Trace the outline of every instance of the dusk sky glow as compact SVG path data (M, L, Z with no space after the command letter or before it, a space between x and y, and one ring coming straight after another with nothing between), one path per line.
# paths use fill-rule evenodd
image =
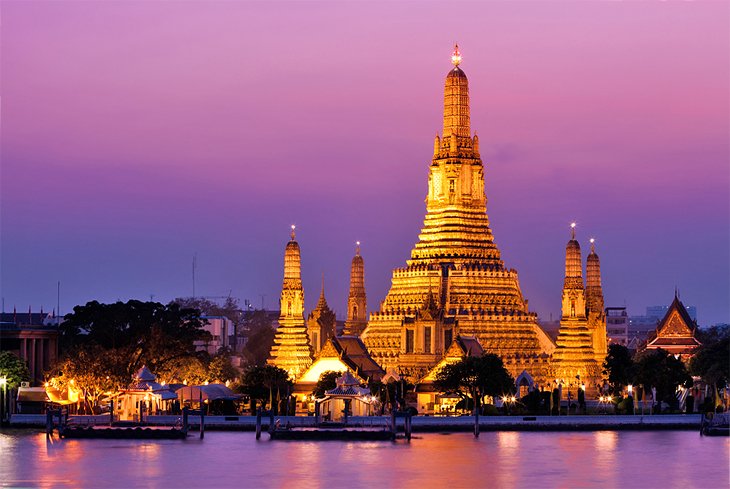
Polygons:
M232 296L277 309L283 273L283 251L293 223L300 244L307 311L316 304L324 271L328 304L344 320L350 264L357 239L362 242L369 310L376 310L389 288L392 268L404 265L422 225L434 134L441 129L443 85L454 43L458 41L470 85L472 130L480 136L490 223L506 266L518 270L523 294L543 319L559 315L565 251L572 220L585 257L593 237L600 257L606 306L628 306L630 314L643 314L646 306L670 304L677 286L686 305L696 305L701 326L730 321L730 41L728 2L427 2L75 2L1 2L1 192L0 283L6 311L51 310L56 304L56 282L61 281L61 312L90 300L154 299L163 302L192 293L191 262L197 253L196 293L205 296Z

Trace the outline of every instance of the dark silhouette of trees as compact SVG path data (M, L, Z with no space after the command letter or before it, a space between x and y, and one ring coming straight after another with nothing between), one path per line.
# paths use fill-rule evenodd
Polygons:
M470 399L474 404L474 411L479 410L482 398L486 396L496 397L513 393L515 389L514 380L504 366L501 358L494 354L486 353L480 357L465 357L455 363L445 365L437 374L434 384L439 391L458 395L468 402Z
M692 379L682 361L662 349L644 351L636 357L636 367L634 379L635 383L643 386L646 391L656 389L655 403L664 401L673 409L678 409L678 400L676 396L678 386L692 387ZM660 404L656 404L657 409Z
M326 391L334 389L336 386L336 380L343 375L343 372L337 371L326 371L321 374L319 379L312 393L316 398L320 398L324 397Z
M632 383L634 374L635 366L632 356L628 348L622 345L616 344L609 345L608 352L603 367L603 374L607 376L608 381L612 388L614 394L620 393L624 387Z

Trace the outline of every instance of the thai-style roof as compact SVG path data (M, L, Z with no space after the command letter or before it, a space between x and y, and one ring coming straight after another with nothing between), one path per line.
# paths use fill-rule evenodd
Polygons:
M675 293L675 297L667 312L656 328L656 332L649 338L646 345L646 349L653 349L662 348L674 354L679 354L688 355L701 344L696 338L697 325L692 319L683 304Z
M237 394L223 384L210 384L206 385L186 386L176 390L177 398L181 400L188 400L195 401L200 399L205 400L236 400L241 398L241 395Z
M156 381L156 376L144 365L135 373L134 378L137 381Z
M325 392L325 395L330 397L335 396L364 396L370 394L370 390L365 387L360 387L360 383L358 379L353 376L349 371L345 371L342 376L338 377L336 380L336 387Z
M373 360L364 344L360 338L356 336L339 336L331 339L332 345L346 364L360 376L368 380L373 380L378 381L385 375L385 371Z

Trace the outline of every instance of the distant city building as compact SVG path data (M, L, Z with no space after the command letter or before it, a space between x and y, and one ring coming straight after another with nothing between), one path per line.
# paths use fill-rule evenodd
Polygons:
M670 306L665 305L663 306L650 306L646 308L646 316L649 318L655 318L657 321L663 318L669 310ZM697 311L695 306L686 306L686 310L690 318L696 323L697 321Z
M222 348L230 348L230 337L234 332L234 327L233 323L229 318L222 316L201 316L201 319L207 321L203 328L206 332L210 333L212 338L208 341L195 341L196 351L207 351L210 355L214 355Z
M36 384L42 384L44 380L44 373L58 360L58 338L59 334L58 327L59 318L55 314L43 313L29 313L0 313L0 351L10 351L26 362L31 375L32 382Z
M608 307L606 310L606 324L608 340L610 344L618 344L624 346L628 346L629 340L629 318L627 312L626 307Z

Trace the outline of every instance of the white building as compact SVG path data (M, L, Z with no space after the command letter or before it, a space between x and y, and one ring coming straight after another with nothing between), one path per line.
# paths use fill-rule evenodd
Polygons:
M196 351L207 351L210 355L214 355L222 348L229 348L230 345L229 340L230 335L234 334L234 329L233 322L225 316L202 316L200 318L208 322L204 326L205 330L210 333L211 337L210 341L195 341Z

